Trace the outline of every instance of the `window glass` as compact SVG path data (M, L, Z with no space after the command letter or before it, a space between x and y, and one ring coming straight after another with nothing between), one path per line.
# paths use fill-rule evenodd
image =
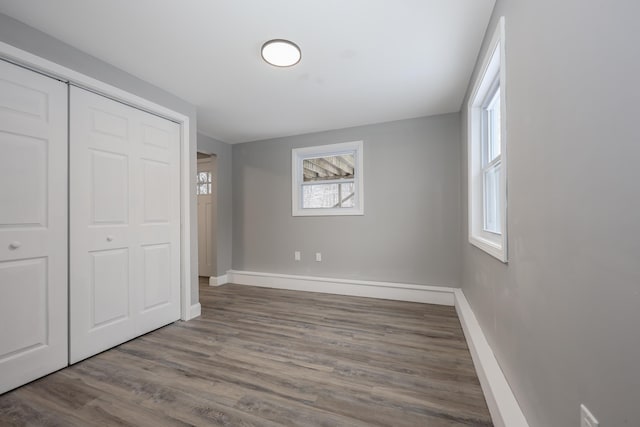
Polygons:
M355 170L354 167L354 153L350 154L312 158L306 158L303 160L304 176L304 182L331 180L340 179L353 179Z
M196 195L205 195L212 194L212 176L211 172L198 172L197 177Z
M487 128L486 143L486 151L487 155L485 160L486 164L490 163L501 154L500 116L500 89L498 86L486 108L486 124Z
M484 228L486 231L499 234L501 232L500 217L499 194L500 172L500 163L496 163L495 165L484 171Z
M348 183L344 184L307 184L303 185L303 209L326 208L349 208L354 207L354 200L355 192L353 183Z
M484 154L482 175L483 181L483 227L485 231L497 234L501 234L500 211L500 172L501 152L500 127L501 129L500 116L500 91L499 82L497 81L493 84L493 89L488 93L486 105L482 118L483 123L482 127L484 134L482 139L483 143L482 150Z
M322 146L292 149L292 212L294 216L317 215L363 215L362 148L362 141L334 144Z

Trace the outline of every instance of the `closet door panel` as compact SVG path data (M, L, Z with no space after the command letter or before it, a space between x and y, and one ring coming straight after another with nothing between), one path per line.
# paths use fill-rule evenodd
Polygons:
M63 83L0 60L0 394L65 366L68 360L67 306L67 86Z
M179 165L180 157L180 146L179 125L148 113L138 111L141 137L138 183L139 195L136 213L136 220L139 225L139 238L140 246L138 254L137 275L141 280L142 286L137 287L141 310L138 322L138 333L142 334L167 324L167 319L177 320L180 316L180 197L179 191L180 173Z
M136 173L132 159L135 154L135 120L130 117L127 106L78 88L71 86L70 97L70 322L70 361L73 363L135 337L134 252L132 248L136 242L131 206L135 203L131 179Z
M128 248L115 249L90 252L91 260L91 268L89 289L91 296L92 314L91 325L92 329L126 320L129 314L130 299L129 294L129 257Z
M89 153L91 165L91 179L92 183L89 195L91 199L91 224L95 226L120 224L124 225L128 223L128 177L129 171L127 154L108 152L90 148Z
M0 224L18 226L40 226L45 227L47 223L47 185L48 153L48 141L36 137L9 133L5 131L0 139L0 153L12 153L9 155L0 157L0 179L5 183L12 184L0 186L0 198L4 203L0 215ZM27 161L16 161L23 159Z
M71 185L71 243L71 359L73 363L178 319L180 314L179 244L180 240L179 169L179 125L87 91L71 87Z

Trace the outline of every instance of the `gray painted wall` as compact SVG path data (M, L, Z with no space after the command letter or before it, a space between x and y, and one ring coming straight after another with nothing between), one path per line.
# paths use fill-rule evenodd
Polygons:
M186 115L190 118L190 148L191 170L196 171L196 107L177 97L104 62L5 15L0 14L0 41L1 41L109 84ZM195 193L191 199L191 252L196 255L191 257L191 304L198 302L197 257L197 209ZM192 177L194 189L196 175L194 171Z
M217 275L220 276L225 274L232 266L231 260L232 254L232 226L233 222L232 199L232 146L223 142L214 139L202 134L198 134L197 145L198 151L209 154L215 154L217 157L217 172L216 181L217 187L216 212L217 223L215 227L216 233L217 257Z
M233 269L240 270L437 285L459 286L460 264L460 168L460 125L458 113L439 116L407 120L233 145ZM291 148L344 142L364 140L365 216L319 217L291 217ZM293 258L295 250L302 250L302 260L296 263ZM315 262L315 252L322 252L323 262Z
M462 155L463 185L463 289L531 426L579 426L579 403L587 404L603 426L637 426L640 421L640 268L640 166L640 127L638 123L640 96L640 40L638 30L640 2L633 0L604 3L595 0L539 1L498 0L488 32L490 38L500 14L506 17L506 29L509 244L509 265L503 264L468 243L466 208L466 136ZM463 136L466 132L466 102L463 107Z

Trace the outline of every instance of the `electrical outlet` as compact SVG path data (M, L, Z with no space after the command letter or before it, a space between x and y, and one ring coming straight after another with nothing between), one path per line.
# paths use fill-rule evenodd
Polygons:
M322 256L321 252L316 252L316 260L317 262L321 262L322 260Z
M294 260L296 261L300 261L301 259L301 252L299 251L295 251L294 254Z
M580 406L580 416L581 422L580 427L597 427L599 426L599 422L597 420L589 410L582 403Z

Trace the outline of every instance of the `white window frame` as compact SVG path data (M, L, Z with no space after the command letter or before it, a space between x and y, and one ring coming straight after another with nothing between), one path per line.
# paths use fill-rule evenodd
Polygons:
M495 30L482 63L479 74L474 84L468 104L468 208L469 234L469 242L505 263L508 261L507 242L507 231L508 227L507 214L507 144L506 126L505 43L505 28L504 17L501 17ZM485 209L484 172L496 164L500 166L500 179L498 185L498 191L500 226L500 233L485 230ZM486 107L490 96L495 93L496 85L500 90L500 155L489 164L485 164L486 131L487 119Z
M363 141L353 141L350 142L292 149L292 216L329 216L352 215L364 215L364 185L363 162ZM334 156L347 154L354 154L354 188L355 192L354 199L354 207L348 208L302 208L302 188L304 183L303 176L303 159ZM318 184L327 184L344 182L339 180L331 181L319 181Z

